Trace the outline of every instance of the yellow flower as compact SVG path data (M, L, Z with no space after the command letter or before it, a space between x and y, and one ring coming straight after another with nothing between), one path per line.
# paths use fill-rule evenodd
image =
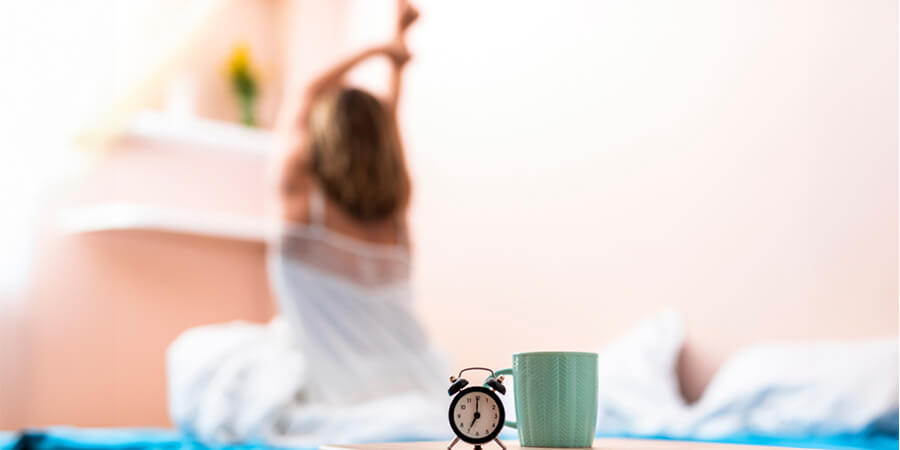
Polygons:
M244 43L233 46L231 55L228 61L228 72L230 77L237 77L250 73L250 50L248 45Z
M247 125L256 125L254 109L255 102L258 91L258 85L256 77L251 65L250 49L248 45L243 43L234 46L226 65L227 75L228 80L235 95L236 95L241 114L241 122Z

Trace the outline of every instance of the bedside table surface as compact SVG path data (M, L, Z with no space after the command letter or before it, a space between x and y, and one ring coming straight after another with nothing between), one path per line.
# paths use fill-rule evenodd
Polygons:
M763 449L775 449L780 447L757 446L733 444L724 444L684 441L661 440L625 439L595 439L592 448L606 450L740 450ZM446 450L450 440L446 441L383 443L346 445L323 445L319 450ZM502 441L508 450L516 450L526 448L518 446L518 441ZM454 446L452 450L471 450L474 446L460 442ZM484 450L502 450L493 442L481 445ZM543 448L542 450L563 450L557 449Z

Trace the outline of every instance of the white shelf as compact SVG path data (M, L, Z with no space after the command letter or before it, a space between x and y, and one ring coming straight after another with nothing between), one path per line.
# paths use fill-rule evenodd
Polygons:
M61 212L59 220L63 231L70 233L87 233L122 230L140 230L218 238L230 240L257 242L265 242L274 225L263 220L236 215L217 213L205 213L126 203L112 203L68 209Z
M187 144L193 148L199 148L232 151L242 153L262 155L268 153L274 144L274 134L270 131L252 128L237 124L214 120L192 117L181 118L153 111L144 111L136 115L126 133L130 137L170 143Z

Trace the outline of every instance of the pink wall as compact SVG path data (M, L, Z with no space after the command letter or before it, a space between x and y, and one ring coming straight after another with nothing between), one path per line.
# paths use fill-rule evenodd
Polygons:
M142 232L106 232L94 234L67 234L58 228L57 214L64 208L108 202L134 202L152 206L261 216L264 159L257 156L184 150L138 141L125 141L97 165L55 187L42 202L45 225L39 232L36 260L26 302L24 361L18 368L19 415L0 425L5 428L59 424L90 426L167 425L164 349L179 333L192 326L241 319L262 322L273 316L274 307L269 295L263 263L264 249L262 244Z
M58 228L61 209L106 202L132 202L152 206L256 216L263 216L265 157L124 140L96 158L97 163L49 188L40 203L41 227L37 230L35 263L22 301L0 301L0 341L9 344L0 363L0 429L61 424L92 426L141 425L167 425L164 354L166 346L180 332L194 325L239 319L265 321L273 314L263 263L263 244L134 232L68 235ZM197 97L196 112L206 117L230 120L238 116L223 75L223 66L234 43L249 42L263 83L259 111L262 122L270 124L281 90L282 25L279 19L284 2L236 0L217 10L213 23L195 44L182 70L193 73ZM125 64L133 55L126 53L114 62ZM164 91L165 86L155 86L154 91Z
M868 336L897 333L897 2L794 1L680 2L630 1L543 3L422 0L422 20L410 35L414 54L401 115L417 183L413 212L418 262L416 275L421 311L436 337L453 350L457 363L508 364L513 351L556 348L593 349L647 315L669 305L682 311L689 327L686 393L695 398L722 359L741 346L759 339ZM386 36L390 2L352 2L348 47ZM369 82L379 75L374 69L358 77Z
M24 404L23 381L26 375L22 368L24 360L26 341L24 337L24 325L21 296L17 294L0 296L0 305L4 306L0 314L0 342L4 343L3 349L0 353L4 361L0 366L0 420L0 429L10 428L21 423Z

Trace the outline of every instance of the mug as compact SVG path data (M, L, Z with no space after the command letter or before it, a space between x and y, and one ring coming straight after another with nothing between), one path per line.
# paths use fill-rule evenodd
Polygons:
M591 447L595 434L598 410L598 393L597 354L578 352L530 352L513 354L513 368L496 371L496 375L512 375L514 379L514 400L517 422L506 421L505 425L518 430L520 446L525 447Z

